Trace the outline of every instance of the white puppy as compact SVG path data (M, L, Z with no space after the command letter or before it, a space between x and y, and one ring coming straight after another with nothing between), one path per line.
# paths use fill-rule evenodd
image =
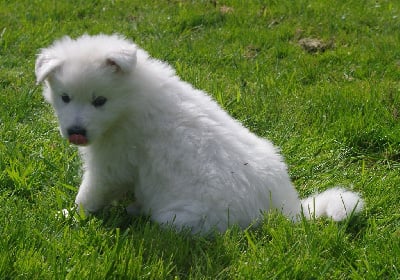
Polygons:
M130 192L136 197L134 212L149 214L153 220L163 224L172 224L178 228L189 227L194 232L206 232L212 229L223 231L231 224L236 224L243 228L257 222L265 210L277 209L294 221L303 213L307 217L326 216L338 221L362 209L363 203L358 194L339 188L335 188L303 200L299 199L298 194L291 182L283 158L270 142L253 134L225 112L204 92L181 80L170 66L152 58L144 51L131 42L117 35L83 36L75 40L65 37L47 48L41 50L36 62L37 83L44 82L44 96L53 106L59 121L61 134L72 143L78 145L84 162L84 175L75 203L89 212L94 212Z

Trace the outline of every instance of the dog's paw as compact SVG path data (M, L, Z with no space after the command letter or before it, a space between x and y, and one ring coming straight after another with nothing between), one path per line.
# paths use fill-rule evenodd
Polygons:
M139 216L141 213L141 208L139 204L135 202L130 204L126 207L126 212L130 215L135 216Z

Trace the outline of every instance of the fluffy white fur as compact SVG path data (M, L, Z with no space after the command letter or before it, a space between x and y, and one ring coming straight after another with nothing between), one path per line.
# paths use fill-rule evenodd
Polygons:
M153 220L163 224L171 224L179 228L190 227L193 232L206 232L212 229L223 231L232 223L244 228L257 221L264 210L277 209L294 221L303 213L307 217L326 216L338 221L362 209L363 202L359 195L341 188L334 188L301 201L289 178L286 165L277 148L267 140L258 137L228 115L205 92L195 89L188 83L181 80L170 66L152 58L144 51L131 42L117 35L84 36L75 40L65 37L47 48L41 50L36 62L37 83L44 82L44 96L53 106L59 121L61 134L73 143L78 144L84 163L84 175L75 203L89 212L94 212L131 191L137 200L130 210L137 213L149 214Z

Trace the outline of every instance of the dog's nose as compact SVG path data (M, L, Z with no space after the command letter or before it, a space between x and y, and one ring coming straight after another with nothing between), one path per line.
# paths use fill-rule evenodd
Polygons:
M83 128L79 126L72 126L74 127L70 127L67 131L69 136L74 135L79 135L86 136L86 129Z
M73 126L67 129L68 137L69 142L73 144L83 146L87 145L89 141L88 141L86 129L80 126Z

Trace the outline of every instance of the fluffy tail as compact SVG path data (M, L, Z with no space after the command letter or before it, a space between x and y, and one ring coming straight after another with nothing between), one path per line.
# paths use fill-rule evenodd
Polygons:
M340 221L350 216L354 213L358 213L362 210L364 203L362 199L359 194L350 191L342 188L333 188L325 191L319 194L314 195L302 200L301 202L304 216L309 219L314 217L317 218L323 216L329 217L336 221Z

